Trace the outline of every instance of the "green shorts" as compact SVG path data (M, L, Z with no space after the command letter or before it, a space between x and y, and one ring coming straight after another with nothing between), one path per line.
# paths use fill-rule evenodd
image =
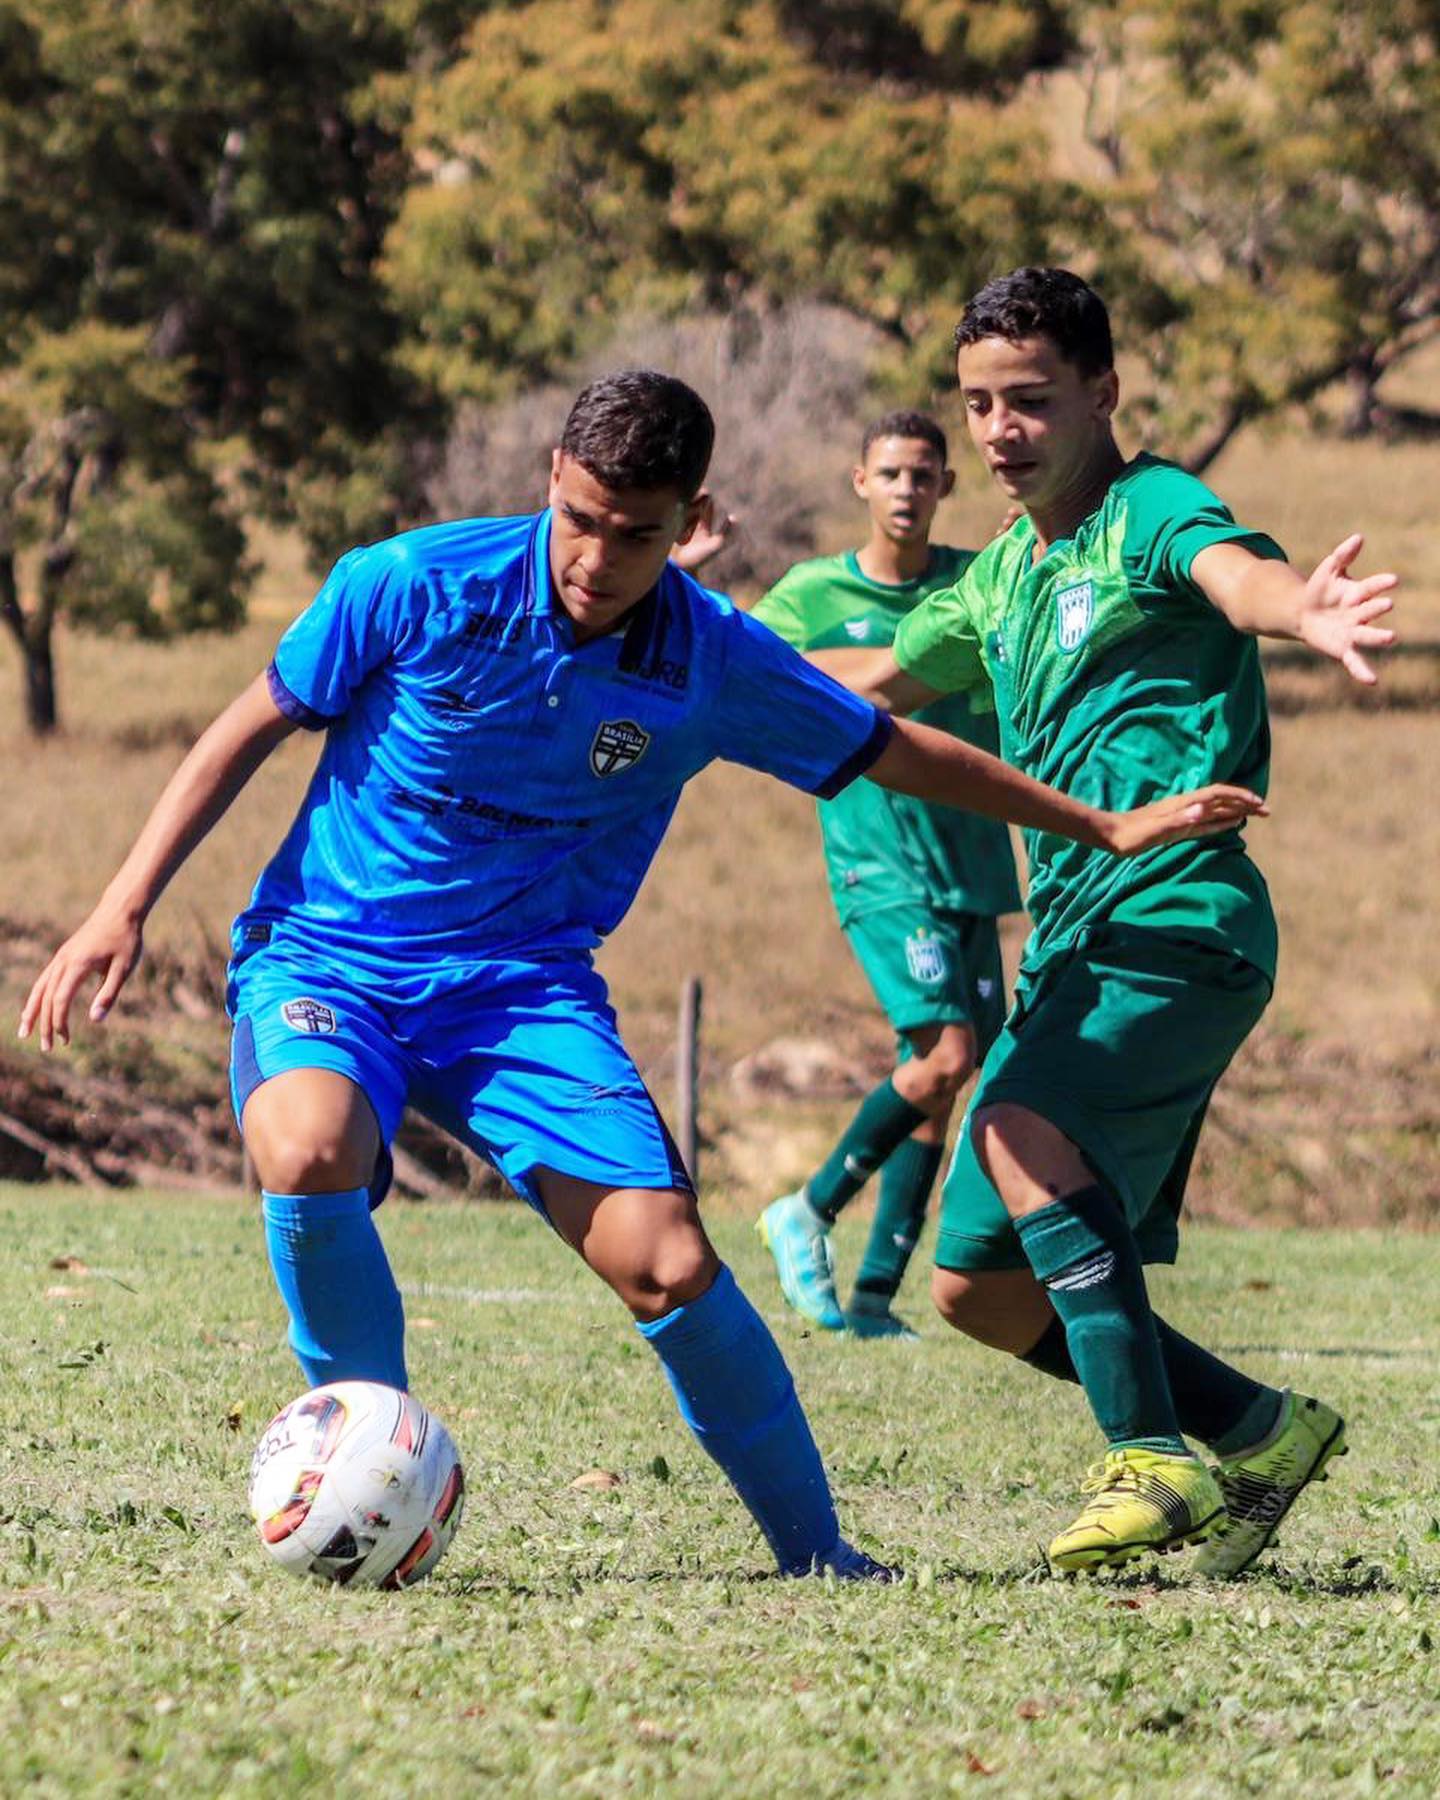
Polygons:
M1020 985L1013 1012L985 1061L942 1192L936 1263L956 1271L1027 1266L1011 1220L977 1159L968 1124L980 1106L1001 1101L1022 1105L1048 1119L1080 1149L1099 1180L1121 1202L1145 1262L1174 1262L1178 1247L1177 1218L1210 1092L1268 1003L1272 983L1261 970L1227 952L1151 934L1115 932L1047 965Z
M911 1053L902 1034L924 1025L967 1022L975 1031L982 1056L995 1040L1005 1017L1004 980L996 918L992 916L932 909L919 902L903 902L866 912L843 927L847 939L892 1027L901 1037L901 1057Z

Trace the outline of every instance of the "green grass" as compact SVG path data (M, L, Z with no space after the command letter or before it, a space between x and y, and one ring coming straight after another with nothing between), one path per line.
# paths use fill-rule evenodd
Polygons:
M779 1316L754 1239L738 1219L718 1222L719 1245L779 1326L856 1538L902 1557L912 1576L900 1589L860 1591L768 1580L758 1536L681 1429L651 1358L606 1292L520 1207L388 1206L382 1220L408 1300L412 1379L459 1439L471 1484L466 1525L435 1581L408 1595L342 1593L295 1582L267 1564L243 1508L249 1447L269 1412L298 1390L249 1203L0 1188L5 1378L0 1457L0 1791L46 1794L535 1792L787 1795L991 1792L1009 1795L1433 1793L1440 1775L1440 1404L1434 1387L1440 1238L1194 1230L1180 1273L1157 1278L1167 1312L1263 1375L1327 1395L1349 1412L1354 1452L1285 1530L1281 1560L1230 1588L1188 1584L1182 1559L1108 1579L1064 1583L1042 1573L1036 1548L1069 1513L1094 1437L1077 1395L925 1323L919 1346L818 1341ZM572 1490L573 1477L597 1465L623 1477L608 1494ZM852 1267L863 1223L846 1219L839 1254Z

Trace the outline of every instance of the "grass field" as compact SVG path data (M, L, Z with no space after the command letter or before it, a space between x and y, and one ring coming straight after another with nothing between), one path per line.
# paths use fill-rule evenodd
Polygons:
M434 1582L407 1595L344 1594L292 1581L266 1563L243 1508L248 1451L267 1415L298 1389L251 1208L241 1202L2 1188L5 1402L0 1440L0 1791L46 1795L535 1793L812 1795L1433 1794L1440 1782L1440 1404L1434 1391L1440 1240L1359 1234L1193 1231L1181 1272L1157 1281L1167 1312L1267 1377L1329 1396L1350 1414L1353 1453L1286 1528L1280 1559L1228 1588L1189 1583L1181 1558L1116 1577L1068 1582L1044 1574L1036 1549L1069 1513L1094 1437L1077 1395L924 1322L920 1345L863 1345L804 1338L773 1302L751 1233L722 1219L719 1245L779 1326L854 1536L903 1560L911 1576L899 1589L858 1591L769 1580L759 1538L679 1425L658 1372L614 1300L520 1207L390 1206L382 1218L409 1307L411 1379L456 1432L471 1482L465 1528ZM622 1478L611 1492L574 1490L573 1478L598 1466ZM846 1219L839 1254L853 1261L859 1230Z

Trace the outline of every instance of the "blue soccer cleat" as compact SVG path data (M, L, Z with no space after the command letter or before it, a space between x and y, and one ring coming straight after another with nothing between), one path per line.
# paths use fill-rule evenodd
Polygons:
M789 1568L782 1571L789 1578L823 1577L830 1576L840 1582L868 1582L884 1585L900 1582L903 1573L900 1569L880 1562L840 1538L830 1552L813 1558L807 1565Z
M766 1208L756 1223L757 1233L774 1258L783 1297L791 1307L823 1330L843 1332L846 1322L836 1294L828 1222L815 1212L803 1190L779 1198Z
M881 1295L862 1294L854 1296L845 1314L846 1328L851 1337L869 1340L888 1339L909 1342L920 1342L920 1334L892 1311L888 1299Z

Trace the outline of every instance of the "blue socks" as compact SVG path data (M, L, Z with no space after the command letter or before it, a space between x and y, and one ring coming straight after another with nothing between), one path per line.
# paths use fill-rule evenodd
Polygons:
M267 1249L274 1274L290 1317L289 1341L311 1386L344 1379L371 1380L406 1390L403 1305L370 1211L368 1190L362 1189L311 1195L262 1194Z
M740 1290L726 1266L705 1294L655 1321L636 1323L661 1360L687 1425L730 1480L761 1529L784 1574L804 1573L834 1550L840 1534L824 1468L781 1353L764 1322Z

